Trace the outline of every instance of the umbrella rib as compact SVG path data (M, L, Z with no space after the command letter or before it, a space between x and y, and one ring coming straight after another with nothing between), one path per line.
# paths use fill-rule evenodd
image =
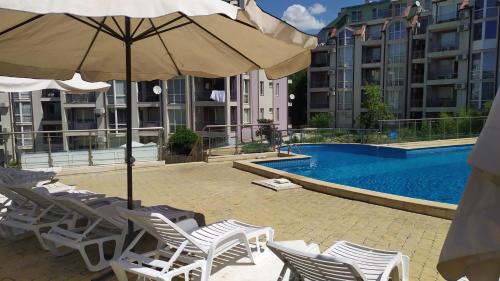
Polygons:
M187 25L192 24L191 22L186 22L181 24L180 24L176 26L171 27L160 31L156 31L155 33L151 33L143 36L139 38L135 38L134 41L138 41L149 38L150 37L155 36L155 35L164 33Z
M113 34L114 34L119 37L123 40L124 36L120 36L120 34L119 34L114 30L110 27L108 25L104 24L103 27L104 29ZM98 25L99 23L98 21L90 17L87 17L89 20L93 22L93 23Z
M99 29L99 26L95 26L92 24L79 18L74 16L70 14L65 14L65 15L90 27L95 29ZM110 31L105 30L101 30L101 32L102 32L121 41L123 41L123 38L119 36L119 35L115 33L115 34L108 32Z
M130 36L134 37L140 26L141 26L145 19L143 18L141 18L140 22L138 24L132 33L132 35Z
M107 17L104 17L101 22L99 27L96 32L89 46L86 51L84 56L81 61L77 69L79 71L81 71L81 68L87 57L90 51L93 46L98 35L102 30L102 28Z
M175 61L170 52L163 39L158 32L158 30L151 19L148 19L152 27L155 31L155 32L162 44L166 51L173 63L176 69L178 75L181 75L181 73Z
M125 36L124 32L116 20L114 16L111 17L113 21L119 30L120 32L123 37Z
M0 36L1 36L16 29L21 27L38 19L44 16L43 14L39 14L41 15L37 15L26 20L7 29L0 32Z
M261 69L263 69L264 68L250 58L249 58L238 50L230 45L219 37L195 21L190 18L188 18L190 21L207 33L234 51L256 66Z
M144 37L151 34L152 32L154 35L155 29L156 28L150 28L145 31L141 33L134 38L134 41L138 41L142 39L142 37ZM180 19L186 17L183 15L180 16L163 24L159 26L158 25L158 29L160 29Z

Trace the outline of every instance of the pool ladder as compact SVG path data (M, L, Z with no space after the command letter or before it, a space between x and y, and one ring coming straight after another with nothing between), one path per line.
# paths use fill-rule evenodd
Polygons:
M291 150L291 149L293 146L296 147L298 154L302 154L301 155L303 154L300 149L300 147L296 144L289 144L287 145L288 151L288 155L290 154Z

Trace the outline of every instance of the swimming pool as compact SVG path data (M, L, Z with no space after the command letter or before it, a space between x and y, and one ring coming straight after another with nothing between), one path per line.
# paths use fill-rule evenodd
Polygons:
M446 203L457 204L460 199L462 192L471 169L466 162L468 155L472 149L471 145L411 150L363 145L335 144L321 144L319 145L300 145L300 153L311 156L310 160L284 160L259 162L260 165L324 181L376 191L409 197Z

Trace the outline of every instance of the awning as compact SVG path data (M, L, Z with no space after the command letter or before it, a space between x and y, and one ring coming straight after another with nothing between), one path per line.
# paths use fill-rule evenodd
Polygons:
M103 82L90 83L82 80L80 74L76 73L71 80L50 80L38 79L20 78L0 76L0 92L25 92L36 91L46 89L52 89L75 93L98 92L104 92L108 90L111 85L107 83Z

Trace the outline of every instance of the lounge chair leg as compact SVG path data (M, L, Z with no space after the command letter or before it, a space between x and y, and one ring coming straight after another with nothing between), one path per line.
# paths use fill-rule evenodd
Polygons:
M251 263L255 265L255 263L252 252L251 253L251 249L249 245L248 241L244 241L245 246L248 254L249 259L250 257Z
M408 281L410 280L409 275L409 265L410 261L408 256L403 255L402 258L402 264L401 268L402 272L402 281Z

